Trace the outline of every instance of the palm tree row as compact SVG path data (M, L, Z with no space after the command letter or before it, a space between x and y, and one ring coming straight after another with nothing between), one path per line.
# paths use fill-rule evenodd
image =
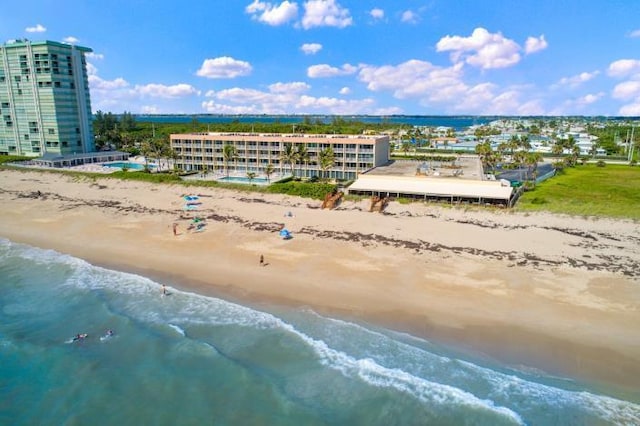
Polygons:
M294 145L290 143L286 143L280 157L281 162L289 165L292 177L296 175L295 171L296 165L299 165L299 175L302 175L302 164L308 167L308 163L317 161L324 175L335 163L335 154L331 147L326 148L319 152L316 160L312 159L308 151L306 146L302 144ZM223 148L223 157L225 173L229 177L229 163L233 161L237 162L239 155L236 147L232 144L226 144ZM275 170L274 165L270 163L265 166L264 172L268 180ZM256 178L254 173L253 178Z
M519 168L524 165L528 167L529 173L532 177L532 181L534 186L537 178L537 173L538 163L542 161L543 157L539 152L528 152L529 147L528 138L524 140L516 137L511 139L508 143L501 144L495 152L492 148L490 142L486 141L476 146L476 154L479 155L484 166L491 169L492 173L495 173L495 166L504 160L506 151L509 151L510 164L515 168Z

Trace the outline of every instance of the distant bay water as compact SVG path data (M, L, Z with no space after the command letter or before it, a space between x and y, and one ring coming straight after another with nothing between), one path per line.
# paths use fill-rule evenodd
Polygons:
M315 115L304 116L299 115L175 115L136 115L135 119L140 122L171 123L191 123L194 119L201 123L229 123L233 122L248 123L280 123L291 124L302 123L305 119L313 123L318 122L329 123L338 118L347 121L357 121L378 124L386 123L393 124L405 124L414 126L449 127L459 130L475 125L484 125L501 117L485 116L371 116L367 115L345 116Z

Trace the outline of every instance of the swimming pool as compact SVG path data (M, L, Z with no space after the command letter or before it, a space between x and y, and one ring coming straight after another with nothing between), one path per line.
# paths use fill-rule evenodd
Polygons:
M145 166L144 164L119 161L121 162L115 162L105 163L101 164L105 167L116 168L121 168L119 169L125 168L135 170L144 170ZM156 166L154 165L149 164L150 169Z
M250 180L250 179L246 177L230 176L226 176L228 177L223 177L217 180L223 182L236 183L253 184L262 185L266 185L270 182L265 178L254 178Z

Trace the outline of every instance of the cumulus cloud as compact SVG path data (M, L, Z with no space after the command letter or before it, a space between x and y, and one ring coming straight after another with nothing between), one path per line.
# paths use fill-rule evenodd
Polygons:
M46 27L40 24L38 24L35 26L25 28L25 31L28 33L42 33L47 31Z
M340 68L334 67L327 64L319 64L311 66L307 69L307 76L311 78L323 78L354 74L358 69L357 67L349 64L345 64Z
M104 59L104 55L102 54L98 54L94 52L89 52L85 54L85 57L91 60L102 60Z
M583 72L579 74L569 77L563 77L558 81L557 85L563 86L576 87L582 84L591 80L601 73L597 70L592 72Z
M629 37L636 38L640 37L640 29L636 29L638 30L631 31L629 34Z
M199 95L199 91L189 84L178 84L169 86L161 84L157 84L151 83L152 84L140 85L135 86L134 91L143 96L166 98L177 98L195 95Z
M248 62L234 59L234 58L225 56L211 59L205 59L200 69L195 73L199 76L214 79L227 79L249 75L252 71L252 67Z
M618 112L620 116L640 116L640 101L638 101L638 102L626 105L620 108Z
M596 102L602 98L605 94L604 92L597 92L599 93L592 94L588 94L581 97L576 100L576 104L580 106L584 106L592 104Z
M389 91L397 99L417 98L420 105L449 113L457 114L461 113L493 115L544 115L544 109L539 99L533 97L528 93L529 87L513 87L504 89L493 83L487 82L471 85L464 82L463 63L456 63L449 67L442 67L424 61L414 59L395 65L385 65L381 66L361 65L357 78L366 84L367 89L376 92Z
M438 52L451 51L451 60L455 63L463 60L470 65L484 69L501 68L508 67L514 65L520 61L520 46L512 40L506 38L500 33L489 33L486 29L478 27L474 30L471 36L467 37L455 36L445 36L437 43L436 48Z
M545 49L549 46L543 34L539 37L528 37L525 43L525 53L528 54L534 53Z
M321 50L323 46L321 44L317 43L306 43L301 46L301 49L305 54L310 55L315 54Z
M419 20L419 16L414 12L410 10L407 10L402 13L401 17L401 21L407 23L416 24Z
M343 28L352 25L353 21L351 16L349 10L343 7L335 0L310 0L304 3L304 7L305 11L302 20L302 28L307 29L315 27L323 27L325 26Z
M158 114L160 111L157 105L145 105L141 107L141 112L144 114Z
M351 93L351 89L348 87L342 87L339 92L339 94L343 95L347 95Z
M375 20L379 20L384 18L384 10L379 8L373 8L369 13L371 17Z
M613 77L624 77L640 73L640 60L630 59L621 59L611 63L608 70L608 74Z
M130 86L127 81L120 77L113 80L105 80L96 75L89 75L88 78L90 86L92 90L101 90L106 91L125 88Z
M280 82L269 85L269 89L271 93L289 93L294 94L307 92L311 87L307 83L301 82L297 82L283 83Z
M410 60L395 66L391 65L377 66L362 66L358 75L358 79L367 84L367 88L372 91L391 91L396 98L402 99L410 97L416 97L436 102L445 99L452 99L463 94L468 87L461 81L461 66L457 65L449 68L442 68L425 61L415 60Z
M258 0L254 0L254 2L246 7L245 11L252 16L252 19L274 26L279 26L297 18L298 12L298 5L294 2L284 1L277 5L267 2L263 2Z
M614 88L612 95L613 98L618 99L626 100L636 98L640 98L640 81L630 80L632 81L626 81L622 83L617 84Z
M201 106L206 112L213 113L238 114L283 114L292 112L303 113L357 114L374 111L370 108L376 103L372 99L346 100L329 97L314 97L305 93L311 88L307 84L300 82L276 83L269 86L269 91L263 91L238 87L207 93L212 99L202 102Z

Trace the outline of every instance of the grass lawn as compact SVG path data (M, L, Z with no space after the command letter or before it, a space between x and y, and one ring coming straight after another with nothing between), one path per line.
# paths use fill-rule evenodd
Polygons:
M534 190L526 192L516 204L516 211L545 211L584 216L602 216L640 220L640 167L633 167L626 165L607 165L603 167L598 167L594 164L588 164L565 169L562 173L538 185Z

